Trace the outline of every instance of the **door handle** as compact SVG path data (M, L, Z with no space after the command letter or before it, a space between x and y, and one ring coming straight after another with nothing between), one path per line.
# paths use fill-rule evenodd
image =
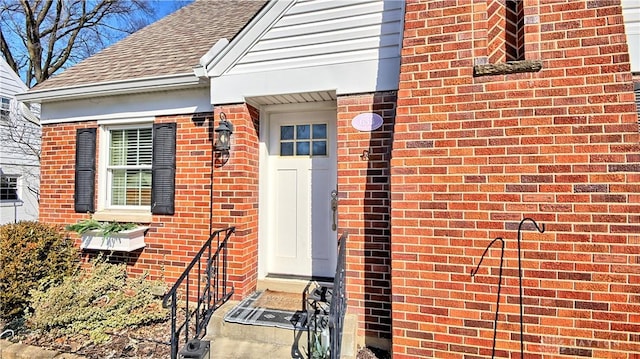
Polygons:
M332 220L332 230L335 231L337 230L336 215L338 204L338 200L337 198L338 194L337 190L332 190L331 193L331 200Z

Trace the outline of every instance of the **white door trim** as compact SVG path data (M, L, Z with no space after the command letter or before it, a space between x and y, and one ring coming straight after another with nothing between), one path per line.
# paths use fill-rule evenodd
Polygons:
M269 171L270 165L268 151L270 116L274 113L309 112L313 111L336 110L337 106L335 101L325 101L327 102L304 103L280 105L270 105L260 107L259 167L259 206L258 210L259 216L258 227L258 279L264 279L268 273L268 269L267 265L269 257L268 243L269 239L268 233L269 227L268 228L269 194Z

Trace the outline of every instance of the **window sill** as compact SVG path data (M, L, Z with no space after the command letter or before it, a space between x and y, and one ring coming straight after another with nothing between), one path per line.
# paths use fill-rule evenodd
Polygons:
M542 68L542 60L524 60L522 61L516 61L493 64L483 64L474 66L474 77L497 75L503 75L528 72L539 72Z
M101 210L103 211L98 211L93 214L92 218L99 221L115 221L120 222L143 223L150 223L152 220L152 215L149 211L123 210Z
M21 200L1 200L0 203L0 207L16 207L23 206L23 203L25 203Z
M82 240L81 249L108 250L111 251L119 251L130 252L145 247L144 236L149 227L143 226L139 226L133 229L111 234L107 236L99 235L97 231L90 231L84 232L81 236Z

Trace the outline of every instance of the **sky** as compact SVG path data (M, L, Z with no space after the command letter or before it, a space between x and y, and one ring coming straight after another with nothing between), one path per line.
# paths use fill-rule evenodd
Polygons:
M157 15L157 19L160 19L182 7L192 2L194 0L182 0L178 1L174 0L154 0L154 6L156 6Z
M146 1L155 8L155 14L149 18L145 18L145 22L152 23L164 17L193 2L195 0L143 0ZM8 31L3 31L3 34L9 43L9 47L11 48L12 44L19 44L23 42L18 36L15 31L10 30ZM16 47L21 49L14 52L14 57L23 64L25 51L22 47ZM9 16L8 19L3 18L3 24L6 25L6 21L9 21L9 24L14 23L19 24L20 22ZM75 59L69 59L66 63L64 67L67 68L74 65L79 60ZM23 81L26 81L25 67L23 67L19 74ZM126 36L126 34L119 34L120 36L113 36L112 41L116 41ZM103 43L105 48L106 47L110 46L113 42L109 43ZM107 36L102 39L108 41L109 37ZM5 0L0 0L0 4L4 3ZM63 71L63 69L59 69L56 73ZM92 50L101 49L97 47Z

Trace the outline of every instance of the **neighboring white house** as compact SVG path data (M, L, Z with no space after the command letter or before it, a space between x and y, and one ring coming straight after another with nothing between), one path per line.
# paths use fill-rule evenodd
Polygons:
M36 220L38 216L38 202L40 175L39 159L41 130L38 119L29 109L15 99L15 94L25 92L28 88L10 67L4 59L0 58L0 201L0 224L15 222L25 220Z

